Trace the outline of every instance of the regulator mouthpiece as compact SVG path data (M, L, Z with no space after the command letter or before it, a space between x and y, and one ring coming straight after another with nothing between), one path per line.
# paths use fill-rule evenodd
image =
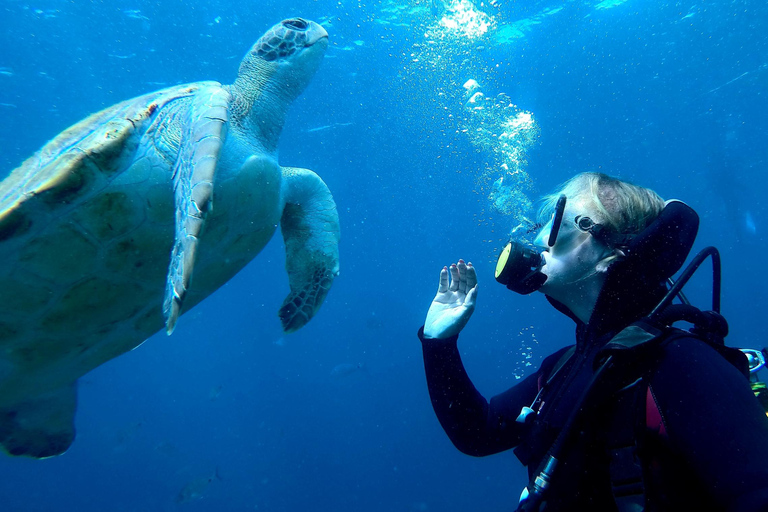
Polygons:
M548 277L541 272L542 262L542 257L537 251L515 241L510 241L503 249L497 261L495 276L497 281L516 293L527 295L541 288Z

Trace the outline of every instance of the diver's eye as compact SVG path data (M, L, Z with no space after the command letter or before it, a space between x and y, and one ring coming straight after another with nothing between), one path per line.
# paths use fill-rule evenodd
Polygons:
M290 29L302 31L308 29L309 25L306 21L300 18L296 18L294 19L286 20L282 23L285 27Z

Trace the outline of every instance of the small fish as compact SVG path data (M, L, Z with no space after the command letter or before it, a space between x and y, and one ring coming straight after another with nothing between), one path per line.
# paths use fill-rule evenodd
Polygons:
M343 363L334 367L331 371L331 376L335 378L341 378L349 376L359 371L365 371L365 367L364 363Z
M131 10L125 9L127 10L123 10L123 14L128 18L144 20L149 20L149 18L142 14L140 10L136 9L129 9Z
M750 212L746 212L745 219L745 227L748 233L752 234L756 234L757 230L757 227L754 219L751 213Z
M311 133L318 132L338 127L343 127L352 125L354 123L348 122L344 123L335 123L312 128L305 130L305 133Z
M14 76L14 73L12 69L7 67L0 67L0 75L7 76L9 77Z
M322 131L332 128L332 125L324 125L322 126L316 127L309 129L306 130L305 133L310 133Z
M172 458L181 458L182 454L181 450L169 441L160 441L154 446L154 450L159 453L167 457Z
M682 21L690 18L696 15L698 11L698 9L696 5L695 5L691 7L690 6L689 10L686 15L679 19L676 23L682 22Z
M214 401L219 397L222 391L223 387L223 385L219 384L221 385L217 385L210 389L209 394L209 400Z
M0 107L7 108L17 108L17 105L10 103L0 103Z
M374 314L366 319L366 328L373 330L380 329L384 327L384 321L379 318Z
M142 421L135 421L126 426L115 434L113 450L115 452L121 452L126 451L129 445L138 435L145 423Z
M120 59L128 59L133 58L137 55L135 53L132 53L123 55L117 54L108 54L108 57Z
M186 484L176 496L175 501L178 504L184 504L199 500L203 498L206 491L212 482L222 479L221 478L217 467L212 475L195 479Z
M352 46L348 44L346 45L342 46L334 45L336 46L331 46L330 45L329 50L350 52L355 50L355 47Z
M39 9L35 9L33 12L38 15L42 15L44 19L45 18L48 19L57 17L59 10L51 9L43 10Z

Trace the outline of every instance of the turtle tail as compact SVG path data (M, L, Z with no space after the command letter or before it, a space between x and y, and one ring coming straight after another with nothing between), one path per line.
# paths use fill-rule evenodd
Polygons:
M46 458L63 454L71 445L75 437L74 417L77 403L77 388L76 381L58 388L27 399L12 406L0 409L0 443L5 451L11 455L38 458Z

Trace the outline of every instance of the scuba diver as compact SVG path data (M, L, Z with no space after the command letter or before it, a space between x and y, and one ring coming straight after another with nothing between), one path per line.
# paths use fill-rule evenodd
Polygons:
M521 496L517 511L760 511L768 511L768 418L749 386L747 357L741 351L724 346L727 324L719 312L719 254L711 246L700 253L675 282L670 279L684 264L698 231L699 218L691 208L677 200L664 202L655 192L599 173L580 173L565 183L558 192L545 198L541 219L548 219L535 240L538 250L512 240L503 250L496 267L496 280L519 294L541 291L556 309L576 321L576 343L545 358L537 371L512 388L487 400L476 390L464 368L457 347L458 336L474 311L478 290L475 268L462 260L441 270L438 290L420 332L429 394L438 419L453 444L466 455L483 456L511 449L528 469L530 481ZM700 264L711 256L715 277L712 311L702 311L689 304L680 290ZM682 319L692 325L687 331L671 326Z

